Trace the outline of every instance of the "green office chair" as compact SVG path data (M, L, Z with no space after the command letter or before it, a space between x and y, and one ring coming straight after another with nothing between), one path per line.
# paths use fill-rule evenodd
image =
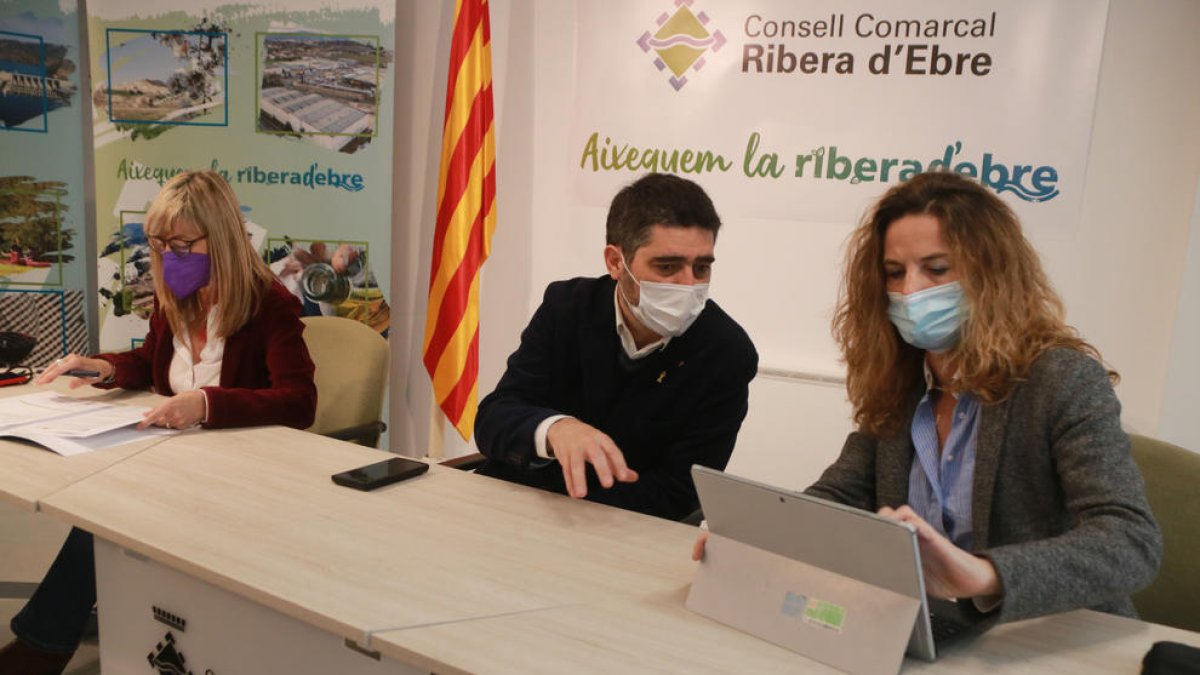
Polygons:
M1132 597L1142 620L1200 632L1200 500L1197 496L1200 483L1200 455L1174 445L1148 437L1131 434L1132 454L1145 479L1147 496L1164 537L1164 559L1158 578L1149 586Z
M303 337L316 369L314 378L318 395L318 402L314 423L307 431L352 442L376 448L381 433L386 430L386 424L381 421L382 406L388 378L389 349L387 341L376 331L363 323L347 318L317 316L302 318L305 325Z

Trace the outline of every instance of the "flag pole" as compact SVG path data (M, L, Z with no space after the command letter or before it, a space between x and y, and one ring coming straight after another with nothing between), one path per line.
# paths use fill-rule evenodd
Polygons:
M431 396L430 403L429 425L427 458L440 462L444 457L445 434L444 429L444 416L436 400Z

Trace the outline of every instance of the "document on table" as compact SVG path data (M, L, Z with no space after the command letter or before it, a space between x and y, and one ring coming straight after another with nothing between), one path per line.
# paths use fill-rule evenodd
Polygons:
M86 411L98 405L109 405L70 397L52 392L41 392L37 393L0 399L0 430L29 423L61 417Z
M99 401L75 398L51 392L41 392L33 394L0 399L0 435L30 440L64 456L76 455L141 439L149 435L172 434L171 430L137 430L131 427L143 419L148 407L116 405Z

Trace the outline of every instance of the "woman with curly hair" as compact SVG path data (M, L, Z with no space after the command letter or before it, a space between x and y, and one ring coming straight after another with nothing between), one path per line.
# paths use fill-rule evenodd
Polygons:
M1162 538L1145 497L1141 475L1131 458L1129 439L1120 426L1120 406L1111 385L1118 376L1104 367L1097 351L1064 322L1064 308L1011 209L976 181L946 171L922 174L886 192L851 236L833 328L847 367L847 390L858 429L849 436L839 457L806 493L911 523L917 531L928 592L935 597L972 599L974 608L1006 621L1084 607L1134 616L1129 594L1153 581L1162 555Z

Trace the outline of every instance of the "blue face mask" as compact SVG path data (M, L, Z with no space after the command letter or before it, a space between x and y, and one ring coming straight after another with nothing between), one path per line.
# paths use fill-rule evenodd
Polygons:
M959 282L954 281L910 294L888 293L889 301L888 316L906 342L917 348L934 352L943 352L953 347L958 342L963 313L963 290Z

